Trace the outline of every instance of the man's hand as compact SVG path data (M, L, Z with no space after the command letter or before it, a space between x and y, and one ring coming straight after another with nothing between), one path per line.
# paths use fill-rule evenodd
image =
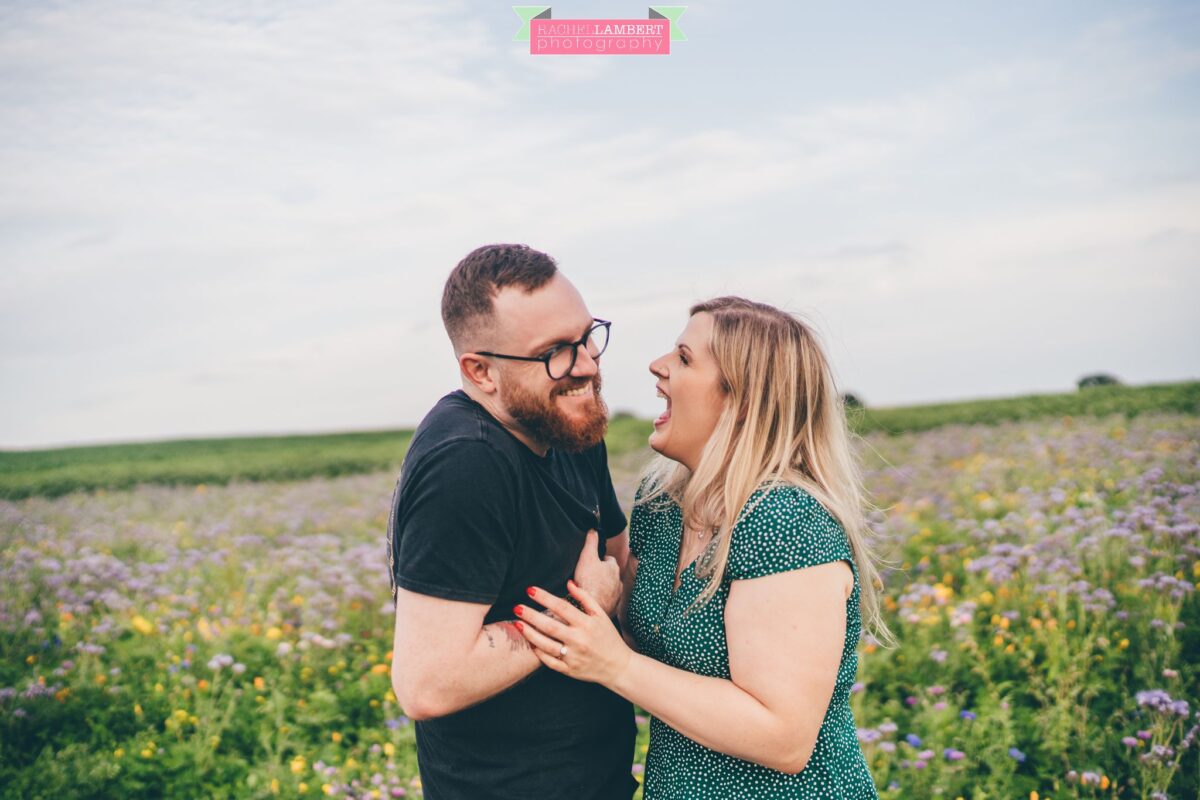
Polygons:
M601 560L598 554L599 536L595 530L589 530L574 573L574 581L588 591L610 618L616 613L620 601L622 588L619 567L615 558L610 555Z

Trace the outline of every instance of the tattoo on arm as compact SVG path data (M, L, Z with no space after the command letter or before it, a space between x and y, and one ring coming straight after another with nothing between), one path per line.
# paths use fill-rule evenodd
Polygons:
M513 623L508 621L495 624L505 635L508 641L510 652L516 652L520 650L526 650L530 649L530 645L523 635L518 631ZM488 637L490 642L492 642L492 638L489 632ZM483 629L487 632L487 626Z

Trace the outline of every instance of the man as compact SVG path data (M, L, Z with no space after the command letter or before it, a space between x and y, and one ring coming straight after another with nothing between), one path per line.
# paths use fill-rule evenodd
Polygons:
M626 519L616 500L606 460L607 407L600 396L599 358L607 343L608 323L593 318L580 296L549 256L523 245L499 244L477 248L455 267L443 288L442 317L459 364L463 387L442 398L418 426L401 470L388 528L396 611L392 683L400 704L416 722L417 752L424 794L431 800L566 798L573 800L628 800L638 785L630 773L636 729L630 703L597 684L574 681L544 667L514 625L514 605L531 602L525 589L536 584L565 597L569 577L590 589L613 615L620 597L619 573L629 555Z

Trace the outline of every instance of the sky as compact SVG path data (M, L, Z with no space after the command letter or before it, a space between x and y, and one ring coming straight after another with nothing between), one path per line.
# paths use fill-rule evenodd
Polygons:
M0 2L0 448L239 434L361 430L414 426L461 379L438 313L443 280L463 255L485 242L522 242L551 254L597 316L614 322L602 366L608 407L653 417L663 409L646 365L674 344L693 301L730 293L777 304L811 323L831 358L839 387L876 406L1072 390L1081 375L1105 371L1132 385L1199 378L1200 366L1200 5L1188 2L694 3L678 21L685 36L665 56L533 56L512 38L521 24L510 5L477 2ZM607 1L553 4L553 18L646 18L647 6Z

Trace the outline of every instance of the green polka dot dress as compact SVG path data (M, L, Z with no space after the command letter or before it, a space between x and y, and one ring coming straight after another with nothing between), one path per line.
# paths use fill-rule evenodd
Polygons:
M857 648L861 630L859 577L842 525L808 493L795 485L756 490L747 503L755 505L734 529L725 576L710 603L682 614L704 588L692 562L683 572L677 592L673 587L683 529L681 508L664 496L642 505L640 491L630 518L630 549L639 561L627 614L628 625L641 652L666 664L701 675L731 678L723 615L731 582L841 560L849 560L854 576L854 589L846 604L846 637L835 687L810 760L803 772L793 775L714 751L693 741L656 718L652 718L644 781L645 800L726 800L730 798L850 799L879 798L859 743L849 698L857 667Z

